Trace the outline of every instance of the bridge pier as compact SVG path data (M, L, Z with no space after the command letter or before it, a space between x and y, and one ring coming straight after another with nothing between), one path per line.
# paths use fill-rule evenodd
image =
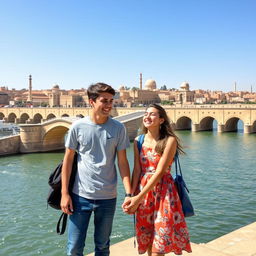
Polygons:
M28 118L30 119L26 120L26 124L32 124L33 123L33 119L32 118Z
M224 132L225 125L221 124L218 124L217 132L221 133Z
M198 124L194 124L193 122L192 127L192 131L194 132L198 132L200 129L200 125Z
M253 133L252 125L244 125L244 133Z
M21 140L20 147L20 151L21 153L25 153L40 152L42 148L41 131L42 129L40 125L32 124L31 125L25 124L21 124L20 127L20 142Z

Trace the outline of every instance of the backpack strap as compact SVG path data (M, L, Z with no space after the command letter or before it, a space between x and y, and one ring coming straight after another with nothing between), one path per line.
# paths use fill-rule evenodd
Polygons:
M66 226L67 222L67 217L69 216L65 213L63 211L58 221L56 229L57 233L57 234L61 235L65 233Z
M142 147L143 141L144 143L145 134L142 134L138 136L137 146L138 148L139 154L140 154Z

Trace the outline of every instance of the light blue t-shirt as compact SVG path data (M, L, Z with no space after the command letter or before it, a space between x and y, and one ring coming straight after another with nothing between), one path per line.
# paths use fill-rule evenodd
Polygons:
M73 123L69 131L65 144L65 147L77 150L78 154L78 170L72 192L88 199L111 199L117 196L116 188L117 186L117 174L115 164L115 160L117 151L123 150L129 147L129 139L126 133L125 127L120 122L109 117L106 123L102 124L96 124L92 122L89 116L87 116Z

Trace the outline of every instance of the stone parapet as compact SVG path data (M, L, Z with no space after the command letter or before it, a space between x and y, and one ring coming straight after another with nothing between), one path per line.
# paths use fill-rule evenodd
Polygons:
M20 145L20 135L15 135L11 136L0 138L0 156L15 154L19 153Z

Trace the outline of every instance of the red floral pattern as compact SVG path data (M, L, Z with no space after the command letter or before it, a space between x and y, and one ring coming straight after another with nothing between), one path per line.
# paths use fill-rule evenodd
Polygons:
M152 252L163 254L173 252L178 255L181 255L183 250L191 253L191 249L189 235L182 209L181 203L172 177L170 173L171 165L167 173L166 172L158 184L152 190L148 192L139 206L136 215L136 232L139 254L144 254L152 244ZM155 171L160 158L160 155L150 148L143 146L140 155L141 172L140 183L140 190L145 186Z

